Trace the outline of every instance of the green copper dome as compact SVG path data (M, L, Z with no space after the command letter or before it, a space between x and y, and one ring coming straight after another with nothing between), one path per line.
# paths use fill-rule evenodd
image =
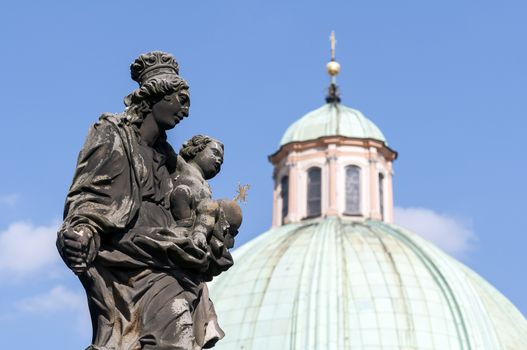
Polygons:
M382 141L387 145L387 141L379 128L359 111L345 106L339 103L327 103L319 108L310 112L295 122L287 129L280 142L280 146L293 142L301 142L327 136L343 136L352 138L371 139Z
M478 349L498 350L527 349L527 321L507 299L475 273L422 238L397 226L378 221L352 222L334 218L327 218L282 226L270 230L236 250L234 254L235 266L210 283L210 293L226 337L218 343L217 349L296 349L301 350L356 349L473 350Z

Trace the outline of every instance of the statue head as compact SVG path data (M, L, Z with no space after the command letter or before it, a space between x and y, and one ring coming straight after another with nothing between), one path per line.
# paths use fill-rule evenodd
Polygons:
M201 169L206 180L213 178L221 170L221 166L223 162L224 150L224 146L220 141L204 135L195 135L183 144L179 153L182 158L189 163L193 163Z
M157 108L160 113L170 114L171 121L167 121L166 129L173 127L182 119L188 115L190 100L188 91L189 87L185 80L179 76L179 66L175 59L171 54L159 51L154 51L139 56L132 64L130 68L132 80L138 82L139 87L127 96L124 101L126 106L130 122L134 124L141 124L145 116Z

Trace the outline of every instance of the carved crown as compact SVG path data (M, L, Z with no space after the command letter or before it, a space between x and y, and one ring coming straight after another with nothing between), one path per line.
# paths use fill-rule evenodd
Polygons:
M179 75L179 65L173 56L168 53L160 51L153 51L141 55L132 63L130 67L132 79L140 84L155 76L168 74L175 75Z

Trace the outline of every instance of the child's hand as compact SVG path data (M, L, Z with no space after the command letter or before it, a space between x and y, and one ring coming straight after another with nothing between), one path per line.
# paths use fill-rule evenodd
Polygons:
M201 232L194 232L192 239L195 245L199 248L205 251L207 250L208 242L207 244L207 239L205 234Z

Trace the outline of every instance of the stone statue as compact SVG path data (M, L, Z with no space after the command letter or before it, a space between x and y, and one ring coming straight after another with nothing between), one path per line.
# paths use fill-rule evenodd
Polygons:
M187 349L211 348L224 334L219 326L213 305L208 296L207 281L232 266L232 258L229 252L242 221L241 210L235 200L213 200L207 180L219 173L223 159L223 143L209 137L198 135L186 142L178 155L166 140L166 131L175 127L188 113L190 103L188 85L179 75L178 64L170 54L156 51L139 56L131 66L132 79L139 83L139 87L125 98L126 110L121 114L103 114L90 131L79 155L75 175L66 200L63 224L58 232L57 245L60 254L67 265L78 276L86 291L93 327L92 350Z

